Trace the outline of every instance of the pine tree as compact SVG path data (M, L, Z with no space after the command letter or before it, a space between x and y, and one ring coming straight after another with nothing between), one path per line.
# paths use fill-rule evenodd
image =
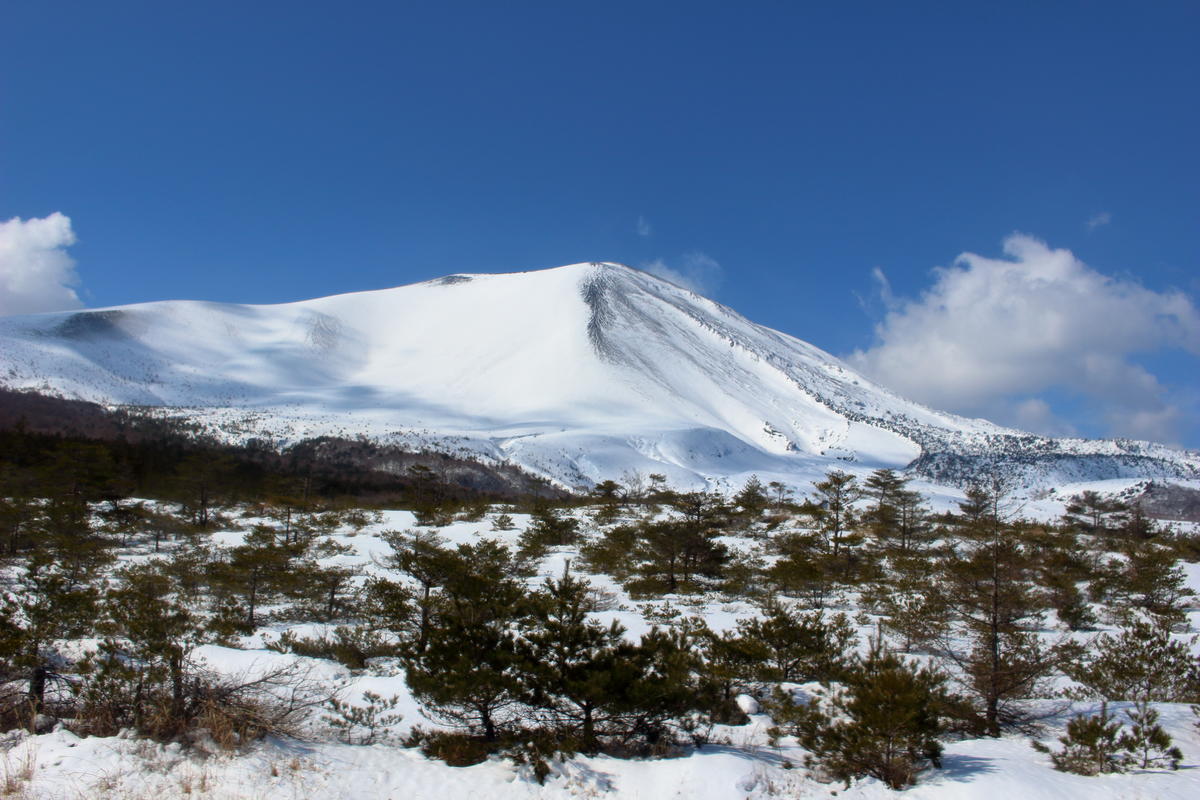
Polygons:
M940 580L938 564L928 555L896 555L888 560L889 569L884 580L864 597L883 618L881 623L885 629L899 639L899 649L905 653L919 649L927 649L945 638L950 625L944 595L936 589L936 582Z
M1171 737L1158 721L1159 715L1157 710L1149 707L1128 712L1130 719L1130 727L1120 738L1121 747L1131 753L1136 764L1143 769L1154 767L1167 767L1173 770L1177 769L1183 756L1179 748L1173 745Z
M620 515L623 497L622 485L610 479L597 483L592 490L592 494L599 502L599 506L592 516L597 525L607 525L616 522Z
M939 644L938 652L958 667L960 680L981 704L981 729L989 736L999 736L1003 727L1022 721L1018 701L1031 696L1034 688L1055 666L1061 654L1054 648L1047 648L1031 629L1039 622L1046 602L1034 583L1035 566L1016 526L1008 524L1001 516L1001 496L997 490L974 487L969 489L952 532L953 550L942 562L942 570L937 582L938 606L947 610L951 625Z
M1035 749L1050 754L1054 769L1088 776L1125 771L1127 761L1122 755L1122 746L1120 742L1121 722L1103 713L1095 716L1077 715L1067 722L1066 734L1058 738L1063 749L1055 751L1034 741Z
M630 680L628 665L631 647L623 642L624 629L616 621L607 627L589 619L588 583L565 574L560 580L549 579L531 599L529 615L521 619L522 637L519 650L524 659L523 678L526 702L548 715L550 724L557 730L575 739L584 752L595 752L598 738L625 684Z
M724 724L740 724L745 721L745 716L736 704L736 695L754 681L769 656L765 643L736 631L725 631L719 634L705 626L701 626L696 632L704 660L705 676L717 689L720 701L714 711L715 721Z
M1082 533L1094 536L1106 535L1118 530L1126 523L1129 506L1118 500L1105 498L1094 490L1086 490L1066 504L1063 520L1064 524Z
M871 776L898 790L914 784L920 772L931 766L940 767L941 746L938 738L943 730L939 712L943 703L945 677L929 669L919 667L887 652L875 641L869 653L846 670L840 687L832 690L828 698L807 707L796 707L787 700L776 700L777 716L790 724L810 754L809 765L848 784L854 779Z
M18 674L23 674L27 686L23 711L32 729L44 708L47 681L57 678L54 666L54 641L84 635L94 622L100 571L113 560L109 541L92 525L90 501L121 496L114 486L115 468L107 451L92 445L76 445L68 442L57 446L40 479L48 495L19 513L21 533L30 537L30 550L18 563L13 579L0 603L1 614L13 628L5 638L8 653L0 656Z
M535 512L530 525L521 535L519 542L522 557L534 561L543 558L550 548L558 548L572 546L578 542L580 524L578 520L551 507L542 507Z
M716 540L717 532L705 519L694 517L644 523L637 531L637 539L631 555L644 579L638 586L674 593L683 588L693 588L698 577L719 578L729 558L728 549Z
M369 745L391 738L389 728L397 724L403 719L403 715L394 711L399 701L398 694L385 697L369 690L362 693L362 703L352 703L333 697L326 703L332 713L326 717L326 722L336 731L340 740L346 744Z
M1120 527L1118 533L1128 542L1146 541L1158 537L1161 532L1160 528L1148 517L1140 504L1134 504L1129 508L1127 513L1123 518L1123 523Z
M404 653L407 684L426 711L441 720L480 734L488 743L496 740L522 698L521 672L523 660L518 650L515 627L528 611L521 586L512 578L513 564L506 548L493 542L483 540L474 545L459 545L442 580L442 591L435 596L424 649L408 648Z
M40 504L35 492L35 479L31 471L19 469L10 464L0 464L0 537L0 556L13 557L37 544L33 529L33 522L37 518Z
M904 555L918 548L927 541L929 532L928 511L920 494L907 488L910 479L899 475L890 469L880 469L872 473L863 483L863 495L869 498L870 502L863 514L861 522L864 530L884 551Z
M785 510L791 506L794 492L790 487L779 481L772 481L767 485L770 492L771 503L774 508L780 510Z
M628 746L639 742L644 752L654 752L658 748L676 741L675 730L691 731L717 703L714 687L704 678L704 665L688 631L651 628L628 653L625 663L630 679L618 683L621 692L612 705L613 712L608 722L611 738Z
M827 475L825 480L813 483L816 493L813 501L805 504L803 511L811 518L813 529L826 540L830 553L835 561L844 561L849 551L862 542L862 536L857 530L860 520L855 504L863 495L854 475L836 470Z
M93 525L91 510L83 493L69 491L45 499L39 505L37 514L27 525L27 531L36 543L36 551L29 556L30 563L52 564L56 572L71 586L87 582L114 560L110 540Z
M1184 571L1172 549L1153 541L1130 540L1124 544L1121 551L1123 558L1110 560L1097 587L1098 594L1115 608L1117 621L1128 619L1138 612L1144 613L1160 624L1171 626L1180 625L1187 621L1184 602L1195 596L1195 592L1188 588Z
M201 638L201 623L170 576L162 571L159 562L123 569L118 585L107 592L104 599L105 626L112 637L104 644L109 656L104 665L110 673L121 673L126 684L135 691L128 691L132 726L138 730L161 738L179 732L185 724L185 697L188 657Z
M1142 769L1157 765L1176 766L1180 757L1157 720L1157 712L1150 705L1156 702L1177 702L1192 699L1200 690L1200 667L1193 658L1187 645L1173 639L1165 626L1136 621L1117 636L1104 634L1094 639L1089 649L1092 655L1066 668L1067 674L1080 685L1074 696L1099 699L1101 703L1099 717L1106 725L1112 718L1107 711L1109 702L1128 701L1133 705L1125 712L1132 727L1120 736L1119 746L1131 754L1134 763Z
M277 531L269 526L258 526L245 537L244 543L225 550L223 557L209 564L209 581L217 600L226 602L215 620L216 626L247 632L253 631L259 624L258 612L262 605L295 588L310 566L301 560L306 551L303 544L281 544Z
M864 515L865 526L875 543L877 552L881 555L880 568L873 582L860 596L863 603L883 617L883 626L899 640L901 650L905 652L928 647L947 631L947 616L938 592L934 590L939 578L938 553L931 548L932 533L928 510L921 495L906 488L908 480L889 470L876 470L865 483L871 502Z
M580 549L583 564L588 571L594 574L607 574L620 581L626 581L639 566L631 557L639 538L641 525L619 525L602 532L600 536L582 545Z
M738 621L738 636L748 646L756 648L762 657L755 678L771 682L801 682L813 680L836 680L843 672L847 663L847 655L852 649L856 639L853 629L844 615L825 616L822 612L795 613L774 600L763 607L761 616Z
M416 607L414 592L407 586L399 582L376 576L367 579L362 592L362 615L369 631L386 631L394 635L398 641L409 641L417 637L419 630L420 611Z
M733 499L734 504L739 507L747 520L752 522L760 518L770 502L764 490L763 484L756 475L752 475Z
M429 531L409 531L402 532L385 531L380 536L393 550L383 561L384 565L407 575L417 583L419 592L417 603L419 614L415 646L419 653L425 648L434 604L433 590L443 585L458 562L454 553L444 547L442 538Z
M1080 543L1079 536L1070 529L1051 529L1031 528L1026 536L1037 571L1036 579L1046 593L1048 604L1055 611L1059 621L1073 631L1091 629L1097 621L1087 598L1087 593L1080 586L1088 586L1099 575L1099 569L1095 557L1091 551Z
M361 568L356 566L324 565L314 561L307 565L303 574L297 576L296 590L301 601L305 603L310 614L323 621L329 622L339 618L349 610L349 600L354 579L361 574Z
M774 548L781 557L775 561L767 571L766 576L774 588L780 593L801 598L811 607L821 609L833 601L840 574L840 568L826 548L824 540L813 533L790 532L774 539Z
M227 481L234 472L234 462L229 456L206 451L201 451L185 457L179 462L176 471L183 514L199 529L208 529L213 521L217 499L226 488Z
M13 678L23 676L27 686L23 703L23 713L32 729L45 704L47 682L58 677L55 666L55 641L87 635L94 627L99 591L94 582L95 574L81 574L74 565L66 570L47 553L33 553L28 559L0 604L0 619L5 620L7 631L0 638L0 662L7 662Z
M899 518L896 502L897 496L904 488L907 480L890 469L877 469L867 477L862 486L862 494L871 501L863 514L864 527L877 541L888 541L898 526Z

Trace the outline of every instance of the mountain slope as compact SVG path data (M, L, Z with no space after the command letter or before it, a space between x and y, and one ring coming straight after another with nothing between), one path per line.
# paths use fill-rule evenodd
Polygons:
M937 412L898 397L812 345L752 323L729 309L643 272L613 264L579 264L543 271L496 275L458 275L404 287L269 306L176 301L0 319L0 384L111 404L175 408L231 435L294 439L317 434L356 435L463 450L517 463L568 485L585 484L631 470L665 473L676 482L693 483L751 472L804 478L828 468L830 457L868 467L915 465L941 482L955 482L983 464L1019 465L1043 482L1104 477L1200 477L1200 458L1144 443L1053 440Z

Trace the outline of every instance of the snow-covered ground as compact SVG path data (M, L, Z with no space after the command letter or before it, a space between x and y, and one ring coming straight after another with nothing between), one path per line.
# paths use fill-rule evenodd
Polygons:
M368 691L397 699L396 711L404 716L391 729L391 742L353 746L335 741L317 713L310 721L304 740L266 739L239 753L156 744L126 736L80 738L63 729L36 736L15 732L0 741L0 797L30 800L120 800L265 799L516 800L526 798L620 798L624 800L745 800L749 798L883 798L897 795L872 778L850 786L817 782L803 767L804 751L788 738L772 745L766 733L771 723L748 695L740 699L751 720L742 726L715 726L706 745L674 758L629 760L579 756L553 763L544 784L539 784L528 768L499 757L471 767L450 767L395 741L415 725L432 728L405 685L403 673L393 661L382 660L357 673L331 661L282 654L264 646L288 629L302 635L320 635L324 625L276 622L243 639L240 648L204 645L193 656L216 670L233 675L252 675L283 664L300 663L315 682L352 702ZM1183 768L1087 778L1059 772L1021 736L947 742L943 769L930 771L902 796L935 800L1027 800L1083 797L1100 800L1200 798L1200 732L1187 705L1159 704L1164 724L1184 753ZM410 528L416 523L410 512L393 511L360 532L341 528L333 537L351 550L324 562L361 566L365 575L387 573L379 561L389 550L379 533ZM598 588L613 593L612 609L596 613L599 620L619 620L634 638L649 629L651 610L662 616L664 601L633 601L616 582L603 576L588 576ZM665 600L684 615L701 615L719 631L756 612L751 604L709 594ZM490 538L512 545L530 518L514 513L515 531L493 531L490 517L478 522L457 522L436 530L450 545ZM561 574L567 559L577 559L577 551L564 547L545 558L530 584ZM1052 745L1073 711L1089 710L1084 703L1047 718L1040 740ZM213 544L233 545L243 540L240 530L215 533ZM1190 586L1200 591L1200 564L1186 564ZM1189 614L1191 629L1200 629L1200 609ZM130 551L123 560L144 560L146 552ZM860 634L870 633L872 622L861 621ZM752 547L746 540L729 539L735 547Z
M9 796L71 800L395 800L501 800L607 798L626 800L750 800L840 797L855 800L902 797L918 800L1029 800L1193 800L1200 795L1200 759L1189 757L1181 770L1087 777L1057 772L1020 737L952 742L947 745L943 769L929 774L916 786L899 794L870 779L846 789L842 783L824 784L809 779L801 768L786 768L803 754L791 746L772 748L760 742L762 735L749 730L728 744L712 744L681 758L657 760L631 760L581 756L552 764L552 773L540 786L529 771L500 758L470 767L451 767L425 758L417 751L386 745L353 746L341 744L267 741L244 755L197 758L171 746L159 746L124 738L77 738L66 730L24 739L0 757L0 798L6 781L19 787ZM1187 707L1162 707L1163 716L1185 753L1200 753L1200 738L1188 732L1191 715Z

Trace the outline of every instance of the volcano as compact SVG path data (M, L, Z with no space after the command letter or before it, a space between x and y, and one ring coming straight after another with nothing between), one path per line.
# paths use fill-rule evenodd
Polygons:
M1200 455L1145 442L1047 438L937 411L902 398L805 341L756 324L724 306L640 270L613 263L583 263L551 269L507 274L459 274L407 286L276 305L246 305L188 301L156 302L92 310L0 318L0 385L187 418L228 439L260 438L278 445L316 436L363 437L392 444L445 450L515 464L567 487L584 487L608 478L660 472L676 485L733 484L752 473L797 485L836 466L854 471L883 467L909 470L936 483L961 484L983 471L1002 469L1034 486L1114 478L1200 478Z

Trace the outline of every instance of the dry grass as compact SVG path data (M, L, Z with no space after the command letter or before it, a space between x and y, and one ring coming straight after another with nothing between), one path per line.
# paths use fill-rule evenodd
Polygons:
M202 796L208 793L210 788L210 780L207 770L202 770L197 774L189 774L180 776L178 780L181 794L188 796Z
M33 777L36 765L36 755L33 748L27 748L20 754L15 756L10 752L4 753L0 762L0 796L6 800L22 800L29 796L29 784Z

